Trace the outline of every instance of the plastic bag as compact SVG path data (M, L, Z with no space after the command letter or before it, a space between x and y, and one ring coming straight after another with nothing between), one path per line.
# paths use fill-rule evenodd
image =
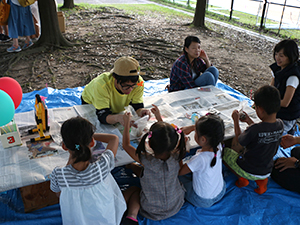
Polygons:
M57 145L61 145L62 141L62 138L60 133L61 127L61 126L58 122L54 121L51 121L50 124L50 128L49 132L53 140Z
M130 104L129 106L125 107L125 111L128 112L130 112L132 116L131 120L134 121L134 126L131 126L130 132L131 138L132 139L137 139L141 137L149 119L149 115L143 116L144 117L139 117L134 109Z
M145 116L140 118L134 122L134 125L137 127L132 126L131 129L131 136L134 137L138 138L142 136L144 130L147 125L148 119L149 119L149 115L147 115Z

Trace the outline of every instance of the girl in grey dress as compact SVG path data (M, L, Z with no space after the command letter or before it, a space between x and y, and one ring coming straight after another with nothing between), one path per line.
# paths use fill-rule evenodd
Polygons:
M143 168L140 174L141 191L140 194L139 199L135 199L140 203L140 208L139 213L145 217L154 220L162 220L170 217L176 214L180 209L184 203L185 190L178 179L178 174L180 167L179 163L186 153L185 140L183 132L175 126L162 121L158 108L155 106L151 110L155 115L158 122L154 123L146 134L142 138L136 150L131 144L130 146L130 138L129 134L131 114L129 113L124 114L124 121L125 123L123 135L123 147L130 156L136 161L142 164Z

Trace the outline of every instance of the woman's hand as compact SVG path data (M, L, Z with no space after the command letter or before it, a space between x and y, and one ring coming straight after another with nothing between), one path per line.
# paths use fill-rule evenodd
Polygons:
M205 62L208 58L208 57L206 53L203 49L201 49L199 57L203 59Z
M275 162L275 169L280 169L279 172L281 172L289 168L295 168L295 162L298 160L294 157L290 157L288 158L281 157L283 158L278 158Z
M209 59L209 58L206 53L203 49L201 49L199 57L204 60L207 67L208 69L211 65L211 63Z

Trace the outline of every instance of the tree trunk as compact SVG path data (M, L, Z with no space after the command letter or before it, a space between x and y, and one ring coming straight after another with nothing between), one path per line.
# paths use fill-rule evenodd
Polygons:
M74 0L64 0L64 3L62 7L61 8L73 9L74 7Z
M196 8L195 10L194 19L192 23L195 27L205 27L205 16L206 4L206 0L197 0Z
M73 45L63 37L61 32L59 28L58 18L57 16L56 5L54 0L40 0L42 1L38 1L38 6L40 15L41 25L41 35L38 41L35 45L36 46L58 46L56 47L62 46L64 46L68 47Z

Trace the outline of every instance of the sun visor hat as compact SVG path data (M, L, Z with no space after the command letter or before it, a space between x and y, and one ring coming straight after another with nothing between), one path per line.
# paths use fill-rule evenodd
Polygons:
M114 73L120 76L130 76L145 75L145 72L141 72L140 70L140 66L137 60L133 58L128 56L124 56L124 57L119 58L115 61L114 66L114 67L110 72L110 73Z

